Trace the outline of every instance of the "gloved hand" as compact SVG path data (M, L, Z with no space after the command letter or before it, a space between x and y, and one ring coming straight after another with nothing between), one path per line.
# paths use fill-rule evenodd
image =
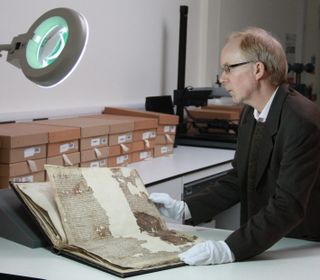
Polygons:
M234 262L234 257L228 245L223 241L214 241L208 240L195 245L183 253L179 254L180 259L187 264L192 265L201 265L218 264Z
M166 217L178 220L182 218L184 213L185 206L185 202L183 201L178 201L172 198L168 194L164 193L152 193L149 195L149 199L154 202L157 206L161 214Z

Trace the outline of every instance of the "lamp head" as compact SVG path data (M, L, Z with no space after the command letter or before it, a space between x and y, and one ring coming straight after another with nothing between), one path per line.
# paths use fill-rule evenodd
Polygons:
M7 61L21 69L27 78L38 85L44 87L52 87L60 83L70 75L80 61L86 46L88 38L88 25L86 20L80 13L68 8L57 8L47 12L35 21L26 33L16 36L12 41L8 49Z

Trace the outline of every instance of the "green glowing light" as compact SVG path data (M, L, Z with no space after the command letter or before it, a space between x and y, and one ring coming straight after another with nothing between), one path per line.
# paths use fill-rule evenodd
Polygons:
M45 68L52 63L58 58L65 46L68 40L69 32L67 22L63 18L58 16L54 16L49 18L44 21L36 28L34 32L34 36L28 41L26 49L26 55L27 61L30 66L35 69Z

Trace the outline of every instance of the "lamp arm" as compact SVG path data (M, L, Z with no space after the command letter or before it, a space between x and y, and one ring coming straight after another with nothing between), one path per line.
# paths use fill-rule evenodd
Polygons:
M10 51L12 47L12 45L10 44L0 44L0 58L2 56L1 52L4 51Z
M12 45L10 44L0 44L0 52L3 51L9 51L11 49Z

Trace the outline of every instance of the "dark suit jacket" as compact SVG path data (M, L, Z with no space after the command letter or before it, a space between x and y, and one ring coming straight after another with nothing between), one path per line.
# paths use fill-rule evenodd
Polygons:
M231 171L214 185L209 187L186 202L190 209L193 223L197 224L209 220L215 215L241 201L241 227L236 230L225 240L234 254L236 260L242 260L256 255L267 249L284 236L315 240L320 240L320 112L316 105L298 93L281 85L275 96L266 121L262 144L259 150L259 159L254 187L247 189L247 164L251 138L254 126L253 108L246 106L243 111L239 127L237 148Z

